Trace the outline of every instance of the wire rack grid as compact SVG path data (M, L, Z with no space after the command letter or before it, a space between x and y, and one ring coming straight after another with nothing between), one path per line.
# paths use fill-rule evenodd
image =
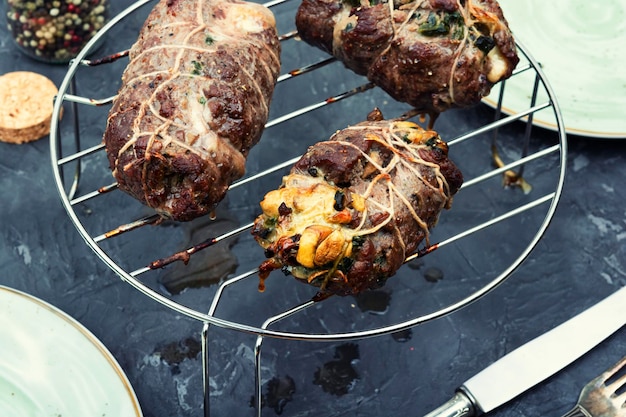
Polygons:
M362 120L373 105L383 108L383 113L394 118L411 111L404 104L394 102L372 84L344 69L341 64L299 41L293 25L294 0L276 0L265 4L274 11L281 32L283 71L277 84L271 115L260 143L250 154L247 176L232 185L227 198L213 217L184 226L167 223L118 190L108 171L102 138L107 112L118 88L107 83L111 72L121 74L131 39L122 40L115 30L138 31L154 0L140 0L112 19L70 64L56 99L50 136L53 171L60 197L67 213L88 246L123 280L150 298L203 324L202 330L205 403L205 415L209 413L208 348L210 325L257 335L255 348L257 413L261 413L261 350L264 337L292 340L327 341L354 340L398 332L451 313L483 297L504 282L517 269L537 245L555 213L564 183L566 160L566 136L558 102L538 63L518 41L518 49L523 59L512 76L528 78L528 107L512 111L506 108L506 83L502 83L490 105L475 111L453 110L437 119L435 127L448 142L451 156L467 177L449 213L444 213L433 235L438 241L408 258L401 272L388 283L395 300L373 317L354 307L364 300L342 298L317 301L310 289L290 280L271 286L270 294L257 294L255 279L263 253L248 235L262 195L280 183L280 178L313 140L322 140L338 128ZM208 273L200 264L213 256L217 247L235 258L234 266L210 285L195 285L178 293L164 285L164 279L187 268L200 275ZM552 134L535 138L532 120L537 112L551 112L557 128ZM440 282L433 297L433 283L414 279L426 270L445 271L449 288ZM512 173L532 183L532 190L502 187L502 177ZM101 59L88 59L107 35L113 51ZM503 162L494 167L492 149L498 149ZM168 234L167 242L154 247L152 241Z

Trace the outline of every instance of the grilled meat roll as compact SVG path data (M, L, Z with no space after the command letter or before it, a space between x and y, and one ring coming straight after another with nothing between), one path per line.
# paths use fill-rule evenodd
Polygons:
M510 76L519 59L516 53L515 43L498 3L494 0L303 0L296 15L296 25L301 39L333 55L358 74L365 76L397 100L408 103L421 111L435 115L450 108L472 106L488 95L493 84Z
M268 117L270 101L280 68L280 44L277 36L273 14L263 6L238 0L161 0L151 12L129 54L130 61L123 74L123 82L109 114L104 139L110 166L120 188L154 209L164 217L186 222L211 211L223 199L230 184L244 174L245 160L250 148L258 142Z
M255 220L252 233L268 258L260 267L260 290L264 289L264 281L272 270L281 269L301 281L319 287L321 294L347 295L382 286L401 266L408 255L415 252L422 241L428 242L429 230L437 223L440 211L451 206L452 198L463 182L462 173L448 158L447 146L435 131L423 129L412 122L383 120L379 116L335 133L329 140L312 145L283 180L281 187L266 194L260 205L263 213Z

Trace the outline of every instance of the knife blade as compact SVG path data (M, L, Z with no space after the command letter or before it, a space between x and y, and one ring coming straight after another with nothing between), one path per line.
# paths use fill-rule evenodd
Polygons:
M469 417L487 413L509 401L562 369L583 355L626 324L626 286L596 304L554 328L521 346L501 358L462 384L451 399L424 417Z

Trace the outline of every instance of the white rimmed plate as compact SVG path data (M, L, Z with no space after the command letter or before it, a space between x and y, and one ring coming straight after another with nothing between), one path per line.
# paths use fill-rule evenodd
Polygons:
M602 138L626 138L626 57L624 53L626 42L626 2L619 0L590 1L586 0L569 0L550 2L539 0L498 0L514 35L540 64L555 94L560 107L567 133ZM528 71L507 81L505 89L504 111L510 114L527 109L532 91L532 81L528 78L534 76L534 71ZM551 129L557 129L552 109L546 109L534 114L534 124ZM485 101L492 106L496 103L500 88L498 84ZM544 92L540 92L538 104L548 96Z
M108 350L96 337L78 322L57 308L37 298L16 290L0 286L0 415L16 417L44 416L81 417L89 416L106 417L141 417L142 413L133 389L122 369Z

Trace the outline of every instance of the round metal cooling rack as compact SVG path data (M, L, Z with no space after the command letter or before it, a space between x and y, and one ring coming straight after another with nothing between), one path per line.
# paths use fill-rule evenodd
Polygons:
M434 126L450 146L450 156L464 172L466 182L455 198L452 209L443 213L431 239L438 241L407 260L407 265L376 294L393 295L393 300L374 314L362 314L358 308L364 299L335 297L316 302L312 288L273 274L263 295L256 291L256 268L263 259L263 252L248 233L264 193L280 184L280 179L309 144L326 138L337 129L361 121L374 106L380 106L388 119L410 111L329 57L298 40L292 24L297 1L279 0L266 5L274 10L281 33L283 68L289 69L278 80L270 117L261 141L248 157L248 176L234 184L213 218L182 225L165 221L117 189L107 165L102 138L109 106L119 86L110 84L111 73L121 74L127 62L126 54L154 0L139 1L111 20L70 65L56 98L50 135L53 170L62 203L82 237L104 263L135 289L176 311L204 323L205 331L212 325L258 335L257 354L262 337L323 341L358 339L396 332L453 312L484 296L503 282L533 250L551 221L562 191L566 162L566 134L556 99L539 65L519 43L521 61L513 76L529 78L528 108L506 116L500 110L507 94L504 82L492 108L482 105L473 110L452 110L441 115ZM164 284L177 274L203 277L212 273L203 266L219 255L218 266L229 260L231 267L211 284L195 282L179 292ZM552 113L559 129L536 139L532 126L533 114L540 111ZM434 283L422 278L426 270L445 273L445 279ZM502 185L503 177L521 179L524 187ZM98 46L97 53L107 58L89 59ZM476 120L491 118L490 122L476 125ZM537 96L548 96L545 102L538 102Z

